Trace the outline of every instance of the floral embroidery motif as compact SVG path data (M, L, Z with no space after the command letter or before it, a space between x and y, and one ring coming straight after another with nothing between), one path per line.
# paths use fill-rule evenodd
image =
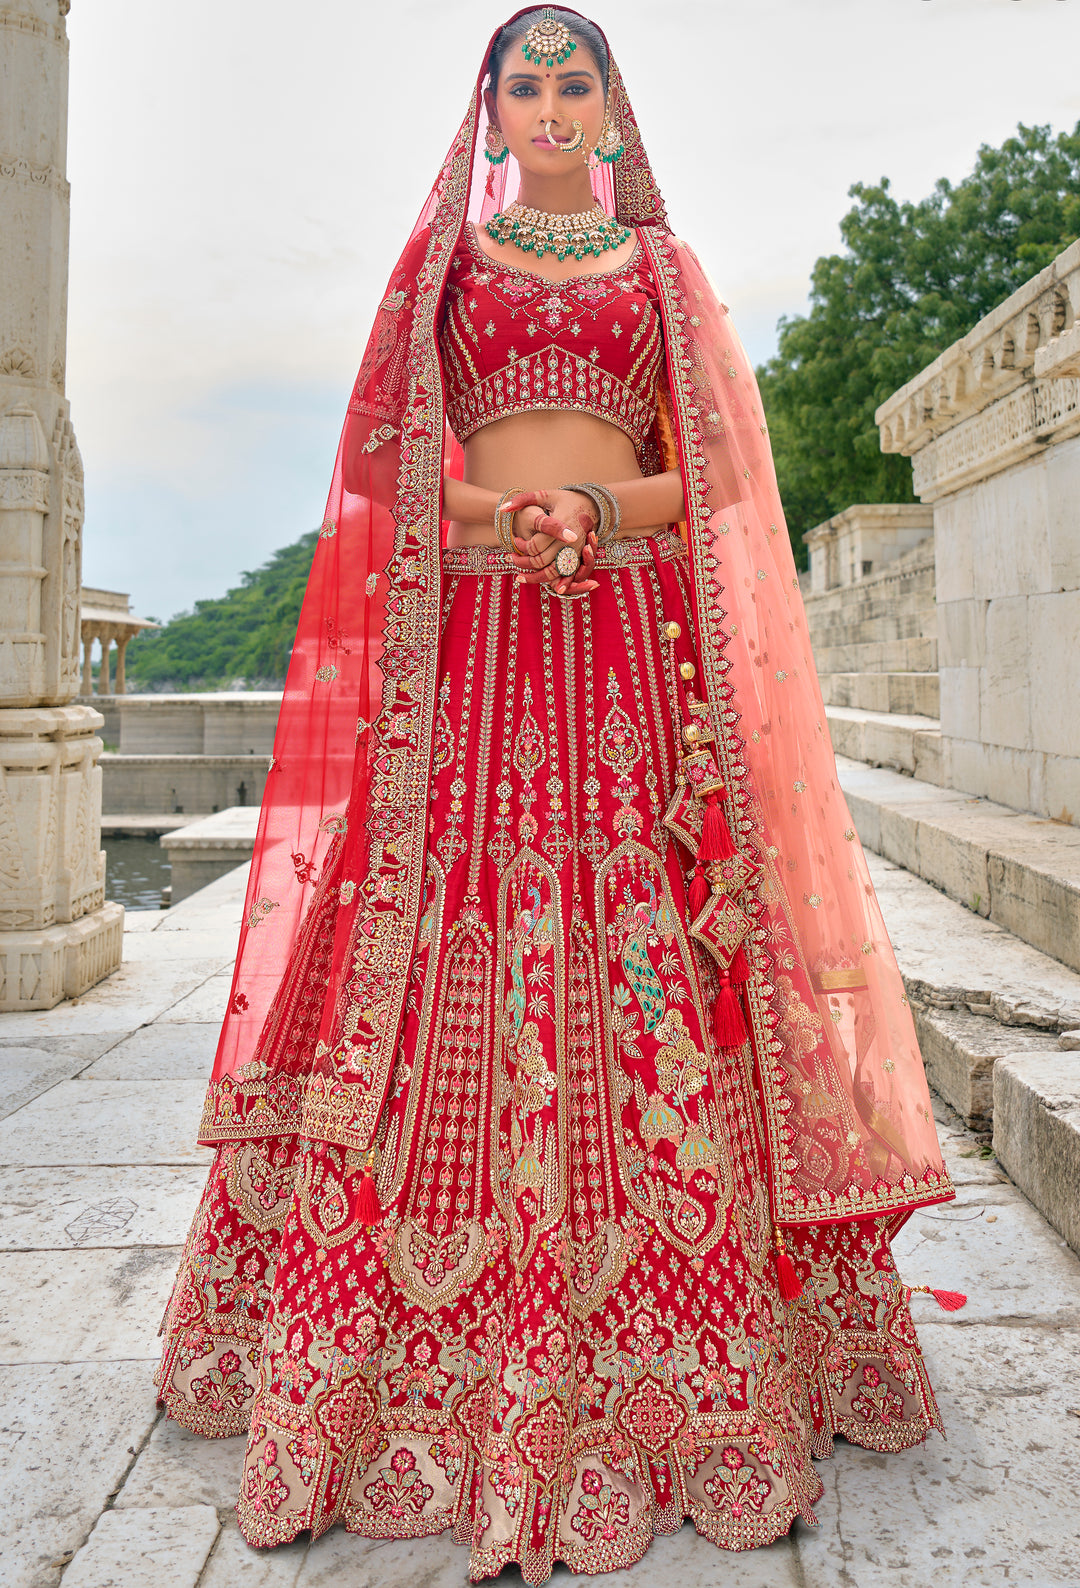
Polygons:
M711 1478L704 1482L704 1491L718 1507L727 1505L736 1521L741 1519L747 1505L759 1512L771 1486L757 1475L754 1466L746 1462L741 1452L733 1446L727 1446L722 1452L720 1464Z
M903 1397L888 1385L880 1373L872 1364L863 1368L861 1389L852 1401L852 1408L858 1416L869 1422L879 1422L887 1426L902 1419L904 1410Z
M570 1520L571 1527L589 1542L598 1539L613 1541L630 1526L630 1509L628 1496L605 1481L601 1473L587 1467L582 1476L582 1492L577 1509Z
M246 1471L243 1490L244 1500L254 1513L272 1514L289 1495L288 1487L282 1480L281 1468L277 1464L277 1446L274 1440L268 1440L262 1453Z
M396 1520L404 1518L409 1512L418 1513L433 1494L433 1488L424 1482L413 1455L404 1447L394 1453L388 1466L381 1467L377 1478L366 1486L364 1492L376 1512L388 1514Z
M197 1403L214 1412L223 1412L242 1405L250 1399L251 1391L241 1367L240 1359L235 1351L226 1351L205 1375L192 1379L192 1392Z

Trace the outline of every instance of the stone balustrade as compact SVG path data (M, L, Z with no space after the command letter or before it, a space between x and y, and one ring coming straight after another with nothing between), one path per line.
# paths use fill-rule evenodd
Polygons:
M889 564L933 535L933 510L918 504L854 504L810 530L802 538L808 549L810 566L809 595L816 596L833 589L848 587L883 571Z
M928 503L1043 451L1047 443L1080 433L1080 246L1078 240L891 396L876 411L882 450L912 456L915 492Z

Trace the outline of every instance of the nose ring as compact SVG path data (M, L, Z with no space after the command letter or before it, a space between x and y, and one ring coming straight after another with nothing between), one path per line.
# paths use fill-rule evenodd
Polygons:
M575 152L583 146L584 138L582 123L576 119L571 120L574 131L574 136L569 142L561 143L552 136L551 130L554 118L545 123L545 132L549 143L567 153Z

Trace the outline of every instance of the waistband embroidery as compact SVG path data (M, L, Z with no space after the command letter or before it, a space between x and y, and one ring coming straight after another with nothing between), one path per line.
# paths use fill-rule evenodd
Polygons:
M667 529L650 538L616 542L599 550L596 565L601 570L648 566L653 560L653 547L661 561L685 559L687 555L685 544L677 533ZM442 567L444 574L453 575L517 574L517 570L500 548L489 546L468 546L453 548L444 548L442 552Z

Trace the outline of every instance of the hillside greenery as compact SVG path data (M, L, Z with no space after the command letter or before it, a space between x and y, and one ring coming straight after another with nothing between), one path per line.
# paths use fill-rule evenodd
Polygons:
M176 616L159 630L145 631L132 641L127 651L127 674L131 684L141 691L234 687L273 688L282 686L318 532L314 530L277 552L259 569L243 574L241 584L220 598L199 600L193 611Z
M809 313L780 319L778 353L758 370L784 505L797 558L805 562L801 536L806 530L853 503L913 501L910 460L880 453L875 408L1080 235L1080 122L1071 133L1053 135L1049 126L1021 126L1001 147L981 146L971 175L954 185L942 178L921 202L899 202L885 177L877 185L855 184L848 193L856 201L840 223L844 251L819 258L813 269Z

